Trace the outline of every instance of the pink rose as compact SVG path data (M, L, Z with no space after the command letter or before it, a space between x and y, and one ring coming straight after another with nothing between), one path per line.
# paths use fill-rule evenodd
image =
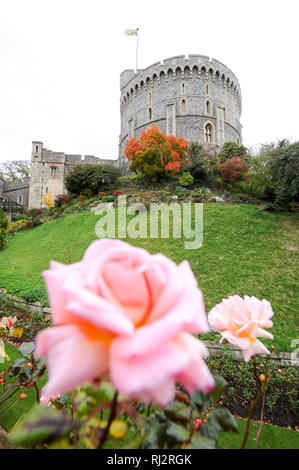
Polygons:
M274 325L270 319L273 315L271 304L265 300L261 301L254 297L244 296L244 300L236 295L223 300L211 310L208 316L208 320L211 327L215 330L221 332L221 342L225 339L229 342L237 346L242 350L245 361L249 360L251 356L259 353L266 354L270 354L266 347L256 338L261 337L269 339L273 339L273 335L263 329L270 328Z
M52 310L53 328L46 329L38 335L36 343L36 354L48 356L49 380L44 390L45 395L60 394L88 381L101 377L108 378L119 392L148 401L156 401L164 405L173 398L177 381L191 392L198 388L208 393L214 386L214 380L202 358L208 354L204 345L191 333L205 333L208 329L202 295L188 263L184 261L179 266L161 254L151 255L143 249L133 247L123 241L106 239L93 242L87 250L81 262L66 266L52 261L50 270L44 272Z

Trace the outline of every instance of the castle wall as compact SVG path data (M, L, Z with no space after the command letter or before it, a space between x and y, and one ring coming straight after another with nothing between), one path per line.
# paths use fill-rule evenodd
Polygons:
M3 194L3 198L11 202L15 202L21 205L25 208L29 207L28 206L29 188L29 184L30 178L23 178L22 180L18 180L11 182L5 182L4 187ZM1 193L0 195L0 201L1 199Z
M216 60L206 56L196 55L175 56L156 63L136 73L132 70L127 70L122 73L120 81L121 95L120 101L121 123L121 129L119 141L119 166L125 166L126 160L124 153L126 141L132 137L139 137L141 132L153 124L168 134L173 134L218 150L228 141L242 143L242 128L240 122L241 110L241 92L238 80L228 67ZM206 135L206 124L212 124L212 134L210 138Z
M29 193L29 201L28 205L29 209L45 207L43 203L43 199L44 195L51 193L53 200L60 194L68 194L64 182L67 177L74 167L85 164L92 164L96 165L107 164L116 165L116 160L103 159L90 155L85 156L66 154L62 152L55 152L43 147L43 142L32 142L31 171L31 175Z
M3 200L4 186L5 182L3 181L5 180L0 177L0 201Z

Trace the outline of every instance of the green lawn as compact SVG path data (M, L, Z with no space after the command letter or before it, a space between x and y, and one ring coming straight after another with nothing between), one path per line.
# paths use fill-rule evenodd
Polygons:
M299 432L275 426L264 424L258 440L258 449L299 449ZM239 435L232 432L219 432L218 448L223 449L236 449L240 448L241 443L246 427L246 420L237 418L237 422L239 430ZM251 422L250 432L245 449L255 449L255 437L260 424L259 422Z
M273 333L275 337L274 342L279 350L290 351L291 340L298 337L298 313L299 309L298 274L298 252L297 248L299 228L299 214L282 213L274 214L263 212L257 207L250 205L231 205L204 204L204 235L203 246L199 249L187 251L184 247L184 239L127 239L128 243L145 248L152 253L162 252L177 263L185 259L189 261L204 295L207 311L228 295L253 295L260 299L265 298L271 302L275 314ZM79 213L49 221L35 228L21 233L9 240L8 246L0 255L0 286L13 293L44 287L41 271L48 268L51 259L66 263L70 263L80 260L87 246L96 238L94 229L98 217L91 213Z
M12 398L18 397L21 393L25 393L27 397L23 400L19 400L6 412L2 416L1 411L11 400L9 400L0 405L0 424L5 430L9 431L19 420L36 402L35 393L34 389L26 390L28 389L20 389ZM18 353L18 348L6 342L5 343L5 350L10 358L10 360L4 363L0 363L0 372L5 371L16 358L23 357ZM39 383L39 388L46 383L46 377L43 377ZM12 379L9 379L7 374L5 378L9 383ZM1 385L0 394L0 399L2 394L2 387Z

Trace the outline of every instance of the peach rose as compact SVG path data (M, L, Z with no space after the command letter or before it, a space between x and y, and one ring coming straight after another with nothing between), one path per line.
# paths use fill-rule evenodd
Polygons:
M215 330L221 333L221 342L225 339L229 342L237 346L242 350L245 361L248 361L252 355L259 354L270 354L266 347L256 337L262 337L268 339L273 339L273 335L263 329L270 328L274 325L270 319L273 315L271 304L264 299L261 301L254 297L244 296L244 300L236 295L223 300L211 310L208 316L208 320L211 327Z
M81 261L67 266L52 261L51 269L43 273L47 287L52 310L53 327L45 330L38 335L36 343L36 355L47 355L49 371L49 380L43 393L50 396L68 391L85 382L102 377L108 378L119 392L148 401L156 401L163 405L170 401L174 395L176 382L180 383L190 392L198 389L207 392L214 388L214 381L203 359L207 354L206 347L191 333L205 333L208 329L202 295L188 263L184 261L179 266L161 254L151 255L144 249L133 247L123 241L103 239L92 243Z

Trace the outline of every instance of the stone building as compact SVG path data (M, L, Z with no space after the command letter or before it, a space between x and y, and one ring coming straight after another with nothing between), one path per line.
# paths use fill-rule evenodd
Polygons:
M120 85L121 95L120 99L121 129L119 141L119 168L124 169L127 165L124 150L127 140L133 137L139 137L142 131L153 125L165 133L183 137L189 141L198 142L208 149L218 151L227 140L242 144L242 127L240 123L241 110L241 92L239 83L236 77L229 68L220 62L207 56L197 55L191 55L187 57L183 55L169 58L138 71L126 70L120 75Z
M31 174L29 188L29 194L28 209L38 209L43 207L43 196L51 192L54 199L58 194L66 194L67 192L64 184L65 179L73 168L78 165L87 164L110 164L115 165L116 160L101 159L90 155L84 155L86 156L65 154L64 152L56 152L47 149L43 146L43 142L37 141L32 141L31 169Z
M29 185L30 179L26 178L9 182L5 181L1 176L0 178L0 202L12 202L24 207L27 208L28 204Z

